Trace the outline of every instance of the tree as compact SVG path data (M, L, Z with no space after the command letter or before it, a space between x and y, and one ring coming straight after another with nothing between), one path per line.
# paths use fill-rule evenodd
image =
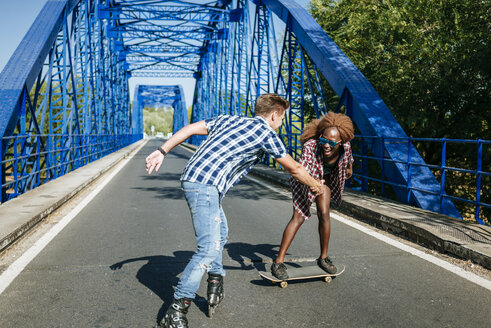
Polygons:
M490 85L491 79L491 48L490 44L491 28L491 1L469 0L340 0L311 0L311 14L372 84L408 134L415 137L436 137L481 139L491 139L489 124L491 117Z
M490 91L491 77L491 0L311 0L311 14L350 59L372 84L408 135L413 137L491 140L491 95ZM460 144L447 148L447 166L475 169L477 148ZM453 178L447 180L447 193L469 199L475 199L475 175L453 173ZM436 142L422 142L415 145L427 163L439 164L441 160L441 144ZM487 203L491 202L489 178L482 182L482 200ZM491 150L488 146L483 155L483 169L491 160ZM470 211L465 206L456 204L462 212Z
M172 132L173 118L173 111L171 107L163 108L159 108L145 107L143 110L144 132L148 134L148 135L152 135L151 126L154 126L156 132L162 132L165 134Z

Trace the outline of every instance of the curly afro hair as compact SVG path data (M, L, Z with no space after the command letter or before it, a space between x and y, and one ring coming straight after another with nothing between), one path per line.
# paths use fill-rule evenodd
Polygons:
M354 138L354 129L353 124L350 118L346 115L339 113L329 112L321 118L311 121L305 128L300 138L302 144L311 139L318 139L325 129L332 127L336 127L338 130L343 143L346 143Z

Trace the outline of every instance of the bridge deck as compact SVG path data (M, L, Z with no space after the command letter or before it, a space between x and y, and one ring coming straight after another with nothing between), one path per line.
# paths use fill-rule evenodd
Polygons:
M333 220L330 254L335 262L346 265L347 271L330 285L317 281L293 284L286 290L273 287L260 280L255 269L266 269L277 251L283 229L291 214L291 202L288 196L267 189L246 178L229 193L223 204L230 225L230 239L224 254L224 263L228 272L226 280L227 299L212 321L204 317L206 290L203 283L189 316L192 327L303 326L324 327L330 325L340 327L403 327L486 326L489 321L490 296L488 290L430 263L384 243L337 220ZM37 327L67 326L90 327L126 326L131 327L152 326L168 305L178 278L195 246L189 215L178 181L182 168L191 153L181 148L174 150L157 175L147 176L144 171L143 159L159 143L151 139L100 193L26 268L2 294L0 327L32 326L34 319ZM314 260L318 251L316 218L302 226L289 252L289 261ZM55 195L44 192L33 199L51 199ZM4 210L3 205L0 211L0 231L4 231L2 224ZM25 205L17 210L20 216L30 208Z

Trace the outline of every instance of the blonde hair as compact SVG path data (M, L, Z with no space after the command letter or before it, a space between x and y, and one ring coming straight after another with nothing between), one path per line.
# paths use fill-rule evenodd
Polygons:
M302 144L311 139L318 139L324 131L328 128L332 127L336 127L338 130L343 143L346 143L354 138L354 129L353 124L350 118L346 115L339 113L329 112L321 118L311 121L305 128L300 138Z
M274 111L278 111L279 110L283 112L290 106L289 102L282 97L276 94L272 93L266 93L268 94L263 94L257 98L256 102L255 111L255 115L265 116Z

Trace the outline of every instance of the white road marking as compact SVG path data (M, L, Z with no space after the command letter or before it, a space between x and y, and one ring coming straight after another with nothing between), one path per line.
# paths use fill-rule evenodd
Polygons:
M45 234L38 240L0 275L0 296L11 283L25 268L56 236L65 227L81 212L83 208L93 200L97 195L113 178L134 156L143 146L146 143L144 142L126 158L121 161L108 176L104 177L102 181L98 183L95 189L74 208L64 217Z
M463 269L448 262L431 255L398 241L357 223L343 217L334 213L331 213L331 217L336 220L358 230L371 236L390 245L441 267L463 278L487 289L491 291L491 281ZM291 194L281 190L276 187L250 176L247 176L248 179L262 186L285 196L291 198Z

